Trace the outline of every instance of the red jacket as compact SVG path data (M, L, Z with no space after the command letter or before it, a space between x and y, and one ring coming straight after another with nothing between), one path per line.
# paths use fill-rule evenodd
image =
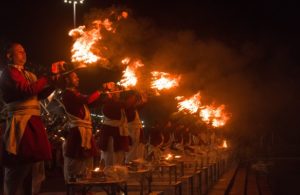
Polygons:
M40 116L33 116L29 119L19 146L17 155L8 154L4 149L3 152L3 163L6 165L17 163L28 162L32 162L51 159L51 151L45 128L45 127ZM2 73L0 80L0 87L2 94L2 98L5 103L10 103L12 102L25 100L33 96L38 96L39 99L47 97L54 90L52 87L48 87L48 80L45 76L32 83L28 81L21 71L13 67L5 67Z
M108 139L109 137L113 137L114 143L114 151L129 151L129 137L127 136L121 136L118 127L115 127L107 125L102 125L102 129L100 137L100 142L99 146L101 150L106 151L108 146ZM103 106L102 111L104 116L110 119L117 120L121 120L121 109L125 107L120 102L116 101L109 99L111 100L107 100Z
M100 95L101 94L97 91L88 96L86 95L82 95L79 91L75 90L70 90L68 89L64 92L63 97L63 103L68 113L69 113L79 118L84 119L85 117L85 110L84 105L88 105L93 103L94 102L99 99ZM92 136L91 142L92 148L87 150L81 147L81 136L78 128L76 127L70 129L67 137L66 144L66 151L65 155L68 157L75 158L85 158L94 156L98 153L97 152L94 139Z

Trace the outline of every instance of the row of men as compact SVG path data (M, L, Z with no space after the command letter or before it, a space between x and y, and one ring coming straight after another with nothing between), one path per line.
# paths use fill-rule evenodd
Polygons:
M89 95L83 95L78 91L79 79L75 71L71 71L63 76L52 75L50 76L37 78L35 74L26 70L24 66L26 62L26 52L22 45L18 43L13 43L7 48L5 56L7 63L3 69L0 79L1 99L5 105L2 113L5 120L2 125L2 137L1 159L4 169L4 195L31 194L37 194L38 192L40 183L43 178L40 173L44 171L43 162L52 159L51 148L41 116L39 100L47 97L57 88L64 88L63 98L63 102L69 122L68 123L68 135L64 145L64 166L65 178L82 173L87 168L92 168L92 160L97 148L92 133L92 125L90 112L88 106L99 102L103 102L103 110L104 118L101 136L99 146L102 151L102 156L106 166L122 163L126 153L127 162L137 157L143 151L138 151L140 133L142 125L135 107L138 101L137 94L131 91L122 94L118 93L114 93L101 98L105 93L101 90L114 90L112 84L108 83L104 85L105 89L97 90ZM51 67L64 67L64 61L53 63ZM129 149L129 143L130 139L132 143Z

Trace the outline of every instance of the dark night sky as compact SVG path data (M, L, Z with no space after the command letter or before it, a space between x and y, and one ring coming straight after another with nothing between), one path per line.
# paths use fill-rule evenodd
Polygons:
M299 13L297 5L286 1L251 1L235 3L226 1L197 1L129 0L120 1L114 0L86 0L85 4L78 6L77 19L79 24L83 24L84 15L88 13L91 8L106 8L112 6L124 6L130 9L134 18L144 19L149 22L153 29L159 29L163 31L165 36L170 31L170 38L174 35L177 42L173 43L171 38L163 40L161 46L157 51L161 51L173 44L177 48L185 47L191 50L195 47L199 47L204 56L202 62L196 53L185 55L179 50L170 47L170 51L179 52L182 58L189 58L190 67L181 67L180 63L174 66L179 70L183 70L194 79L199 79L198 85L189 87L198 88L209 96L214 96L213 100L227 104L234 117L232 127L238 132L246 132L254 134L273 131L278 132L279 136L285 133L287 141L296 141L300 136L299 113L299 76L300 71L298 54L299 48ZM0 12L0 43L2 48L7 40L19 41L24 44L29 57L28 61L39 64L47 64L60 59L68 60L70 48L72 43L66 32L73 27L72 6L64 4L62 0L35 1L31 0L9 0L1 3ZM167 53L159 54L154 52L153 59L164 59ZM200 74L190 73L192 69L205 72ZM204 61L207 65L210 61L216 62L208 66L201 66ZM183 36L187 39L179 39Z

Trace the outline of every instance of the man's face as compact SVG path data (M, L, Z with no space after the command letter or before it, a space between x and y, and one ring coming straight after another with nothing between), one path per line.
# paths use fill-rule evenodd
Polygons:
M18 44L14 44L16 45L13 45L9 52L8 51L7 57L10 62L11 63L15 65L17 65L24 66L24 65L26 62L26 54L25 50L22 45Z
M79 85L79 78L75 72L71 72L73 73L70 73L68 78L70 86L74 87L78 87Z

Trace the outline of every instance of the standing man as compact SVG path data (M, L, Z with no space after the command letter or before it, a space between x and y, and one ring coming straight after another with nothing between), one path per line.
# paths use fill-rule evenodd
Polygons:
M92 124L90 112L88 106L89 105L100 99L101 92L97 90L93 93L89 95L85 95L81 94L78 90L79 82L79 78L75 72L72 72L67 75L65 79L66 83L66 89L63 95L63 103L67 112L67 116L69 119L69 129L67 138L65 143L64 156L65 162L64 166L64 170L65 180L67 181L70 176L74 176L84 174L86 170L91 170L93 167L93 157L97 154L97 150L95 146L95 142L92 133Z
M24 194L28 195L37 193L40 183L40 178L44 178L37 171L43 165L41 162L51 159L51 151L44 125L40 116L40 108L39 99L47 97L54 89L54 79L43 77L37 79L36 75L24 69L26 61L26 53L22 45L18 43L13 43L7 48L5 57L7 61L7 65L3 70L0 80L0 87L2 95L2 99L5 104L6 123L4 128L2 158L5 169L4 184L4 194L9 195ZM52 65L62 64L64 62L59 62Z
M104 116L102 129L99 146L101 150L102 154L101 158L105 160L105 166L122 165L125 163L125 152L129 152L129 136L127 119L125 111L125 108L128 108L130 106L130 102L126 95L121 97L119 93L114 93L111 98L106 101L103 106L102 111Z
M126 163L128 163L133 160L140 159L144 159L144 144L142 143L143 139L143 126L138 113L137 106L141 105L143 103L140 95L134 92L130 93L132 94L128 94L127 101L127 103L128 101L130 106L125 109L126 116L128 121L128 129L130 140L130 144L129 151L126 155Z

